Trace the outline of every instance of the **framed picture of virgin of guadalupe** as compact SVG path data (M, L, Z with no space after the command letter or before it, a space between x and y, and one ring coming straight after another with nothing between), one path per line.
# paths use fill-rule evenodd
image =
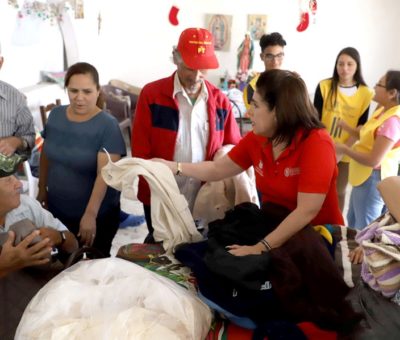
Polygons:
M229 51L230 49L231 33L232 17L231 15L215 14L207 14L206 17L206 26L213 35L214 39L214 49L221 51Z

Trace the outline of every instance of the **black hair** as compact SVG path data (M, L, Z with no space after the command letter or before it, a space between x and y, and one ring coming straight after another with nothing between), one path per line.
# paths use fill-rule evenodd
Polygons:
M101 88L99 80L99 75L97 69L92 65L88 63L84 62L79 62L74 64L69 67L65 76L64 86L67 88L70 80L73 75L82 74L89 74L92 78L96 86L97 90L100 90ZM104 100L102 92L100 91L97 102L97 106L100 108L104 108Z
M396 70L388 70L386 74L386 90L391 90L396 89L397 91L397 97L396 99L398 104L400 104L400 71Z
M261 73L256 84L256 91L271 110L275 109L277 124L277 128L274 134L270 139L275 143L285 143L286 146L290 144L298 130L302 129L306 130L305 136L311 129L320 128L325 128L318 118L318 114L310 99L306 85L302 78L296 73L285 70L273 69Z
M278 45L282 47L286 46L286 42L283 38L281 34L277 32L272 32L274 33L266 34L262 35L262 36L259 43L261 48L261 52L263 52L265 48L267 48L269 46L274 46Z
M333 73L331 80L331 86L329 90L328 97L330 99L330 103L333 109L335 107L337 99L337 89L339 82L339 75L337 71L337 65L339 58L343 55L347 55L356 61L357 67L356 71L354 75L354 79L357 85L362 85L366 86L366 83L363 77L362 73L361 62L361 58L359 52L353 47L346 47L339 52L336 58Z

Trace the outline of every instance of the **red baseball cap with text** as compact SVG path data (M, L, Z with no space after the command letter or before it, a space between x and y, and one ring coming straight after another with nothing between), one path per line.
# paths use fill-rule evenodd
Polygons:
M189 68L197 70L202 69L215 69L219 67L219 64L214 51L213 35L207 30L202 28L188 28L181 33L177 47L177 49L181 55L184 62Z

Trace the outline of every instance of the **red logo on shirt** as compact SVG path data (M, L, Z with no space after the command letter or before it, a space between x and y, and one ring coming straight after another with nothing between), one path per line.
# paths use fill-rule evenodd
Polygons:
M295 176L300 174L300 168L288 168L288 167L284 169L284 176L287 177Z
M263 176L263 163L260 159L260 161L258 165L259 166L255 166L255 171L261 176Z

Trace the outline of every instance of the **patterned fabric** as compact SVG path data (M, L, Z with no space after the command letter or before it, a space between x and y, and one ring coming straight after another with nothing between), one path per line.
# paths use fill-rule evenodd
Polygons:
M355 240L357 230L348 227L337 225L332 225L333 230L332 235L336 243L335 252L335 262L340 272L343 276L344 280L349 287L353 288L359 280L360 276L361 266L358 264L353 264L350 262L349 253L355 249L359 245Z
M177 261L173 255L166 254L161 244L140 244L134 243L125 245L119 248L117 255L117 257L121 258L139 265L160 275L168 278L197 295L197 288L196 281L190 269Z
M0 154L0 178L9 176L15 173L18 167L22 162L26 160L26 157L18 155L19 154L14 154L11 156L6 156L1 153Z
M363 230L356 236L356 240L360 243L364 250L365 257L362 266L362 270L361 274L364 281L373 289L381 292L384 297L392 297L400 290L400 224L396 222L388 212L383 217L373 222Z
M222 320L218 319L213 322L211 326L210 330L205 340L249 340L253 339L253 331L251 330L245 329L229 322L228 320Z

